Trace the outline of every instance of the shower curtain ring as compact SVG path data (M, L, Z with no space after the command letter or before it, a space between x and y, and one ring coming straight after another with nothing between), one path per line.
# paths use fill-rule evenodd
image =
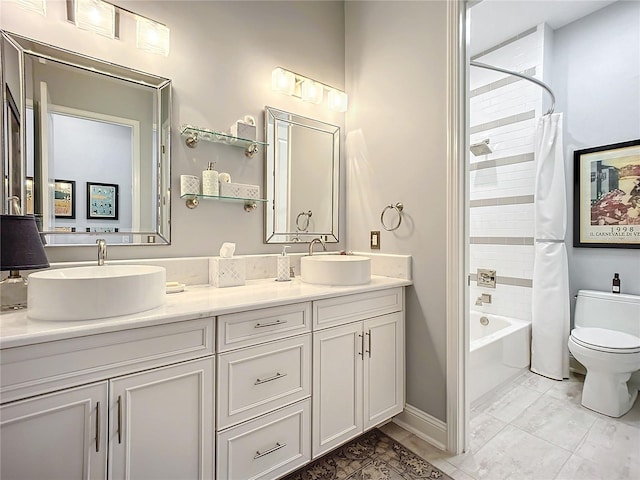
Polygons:
M394 205L392 204L386 206L383 210L381 214L380 220L383 227L386 231L393 231L399 228L402 222L402 212L404 207L402 203L399 202ZM389 227L385 224L384 218L385 212L390 209L396 210L398 217L397 223L395 226Z

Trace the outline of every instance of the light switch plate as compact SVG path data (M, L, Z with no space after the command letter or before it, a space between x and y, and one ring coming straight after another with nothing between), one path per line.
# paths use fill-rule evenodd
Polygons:
M373 249L380 249L380 231L371 231L370 234L370 248Z

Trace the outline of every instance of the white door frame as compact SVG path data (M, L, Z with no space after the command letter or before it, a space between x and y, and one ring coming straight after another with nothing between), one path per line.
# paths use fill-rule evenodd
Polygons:
M468 411L469 407L465 389L469 329L467 319L468 313L465 307L468 296L468 290L466 278L466 267L468 258L467 231L467 208L468 202L466 185L467 139L468 135L467 118L468 109L466 92L468 88L467 67L467 17L466 13L468 4L467 0L447 0L447 171L447 192L446 205L447 215L446 246L447 279L446 292L446 340L447 344L446 365L446 382L447 450L455 454L462 453L468 445Z

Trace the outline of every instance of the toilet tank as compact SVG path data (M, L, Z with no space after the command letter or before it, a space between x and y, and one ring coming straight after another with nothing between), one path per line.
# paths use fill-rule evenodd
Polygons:
M597 327L620 331L640 337L640 296L587 290L579 290L577 298L575 312L575 327Z

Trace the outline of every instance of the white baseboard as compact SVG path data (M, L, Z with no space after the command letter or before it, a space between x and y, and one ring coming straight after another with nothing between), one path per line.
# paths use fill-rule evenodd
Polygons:
M446 423L426 413L411 405L407 404L403 412L393 418L393 422L440 449L446 450L447 438L447 428Z

